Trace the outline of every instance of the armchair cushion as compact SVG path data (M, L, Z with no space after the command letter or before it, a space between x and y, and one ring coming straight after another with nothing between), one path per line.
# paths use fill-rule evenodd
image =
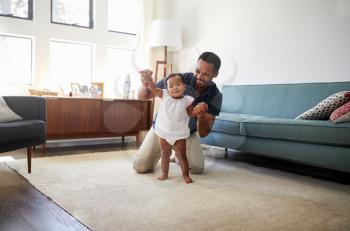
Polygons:
M18 120L22 120L22 117L21 117L11 110L6 103L4 99L0 96L0 123L9 122Z
M2 144L8 142L17 140L19 143L21 140L25 140L32 139L38 137L44 136L46 135L45 128L45 122L41 120L25 120L21 121L17 121L5 123L0 123L0 143Z

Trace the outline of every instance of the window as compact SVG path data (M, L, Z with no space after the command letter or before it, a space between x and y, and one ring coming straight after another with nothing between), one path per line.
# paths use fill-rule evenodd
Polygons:
M104 82L104 91L105 97L110 98L123 98L124 83L127 75L130 75L130 98L136 97L137 90L141 85L139 74L135 65L135 51L126 49L112 47L108 47L107 54L107 65L108 71L107 78L103 80Z
M93 28L93 0L51 0L51 22L54 23L63 24L82 27Z
M51 40L50 45L50 87L55 89L59 89L66 94L70 91L71 83L87 84L91 83L93 70L93 61L94 45L67 41Z
M32 59L33 43L32 38L23 36L1 35L0 33L0 66L1 74L0 83L32 84L32 68L33 64Z
M108 0L108 30L113 32L117 32L131 34L137 34L138 30L139 12L139 0Z
M5 16L19 18L28 19L32 20L33 18L33 0L0 0L0 15Z

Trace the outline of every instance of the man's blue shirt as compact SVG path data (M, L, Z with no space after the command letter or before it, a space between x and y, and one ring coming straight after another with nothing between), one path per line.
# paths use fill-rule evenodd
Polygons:
M199 94L195 89L195 85L196 79L193 73L183 73L184 81L185 79L186 89L185 94L191 96L195 99L192 104L194 106L201 102L205 102L208 106L208 108L207 113L211 114L215 116L218 116L220 112L222 103L222 95L214 82L211 82L209 86ZM189 123L190 133L195 132L197 129L197 119L191 117ZM166 89L166 84L164 79L157 83L157 87L162 89Z

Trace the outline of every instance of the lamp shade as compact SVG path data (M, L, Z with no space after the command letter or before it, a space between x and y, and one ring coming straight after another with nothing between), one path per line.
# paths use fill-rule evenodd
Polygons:
M153 47L167 46L170 51L174 51L179 50L182 48L181 36L181 30L179 26L174 19L158 19L152 21L151 30L150 46Z

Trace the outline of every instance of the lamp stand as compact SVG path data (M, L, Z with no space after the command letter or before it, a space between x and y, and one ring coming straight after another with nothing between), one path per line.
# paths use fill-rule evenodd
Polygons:
M157 60L156 63L155 76L155 80L153 81L157 84L158 71L159 67L161 64L165 65L164 68L163 78L166 78L166 74L167 62L167 46L164 46L164 60L162 61ZM155 98L153 98L151 105L151 118L153 118L153 113L155 101ZM170 72L172 75L172 64L170 64Z
M155 83L157 83L158 73L159 65L163 64L164 66L165 64L164 69L163 78L167 77L166 76L166 70L168 62L167 61L167 46L164 46L164 60L162 61L157 60L156 63L155 79ZM170 64L170 72L172 75L172 64Z

